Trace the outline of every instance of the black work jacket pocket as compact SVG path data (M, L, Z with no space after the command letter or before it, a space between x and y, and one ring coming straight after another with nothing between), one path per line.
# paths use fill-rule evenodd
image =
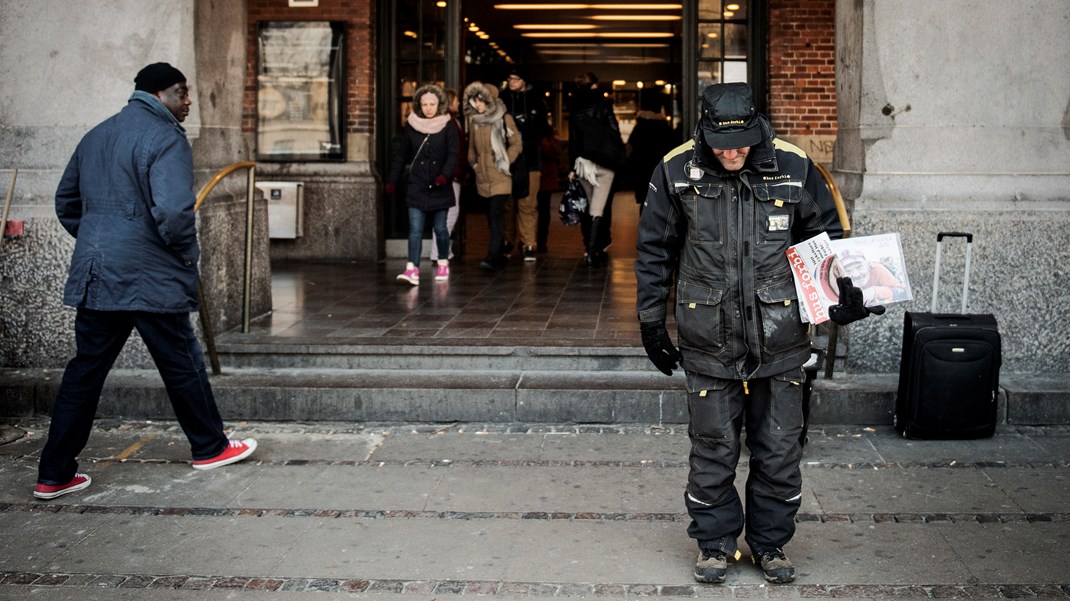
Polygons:
M774 388L771 400L773 406L770 412L770 433L788 436L798 435L802 431L805 421L803 405L804 390L806 385L805 374L801 368L796 368L785 373L778 374L772 377L771 387Z
M761 325L763 359L772 359L774 355L809 344L807 325L801 321L800 309L793 280L789 272L785 276L770 280L756 291L759 302L759 314Z
M798 182L785 181L780 183L754 185L752 190L755 201L756 219L756 227L759 244L782 244L788 241L793 224L796 206L803 197L803 191Z
M723 353L726 348L726 322L725 309L722 305L724 289L695 283L685 280L680 280L677 285L676 294L677 303L676 318L681 346L715 355Z
M687 182L685 186L683 182L675 184L682 208L688 220L689 240L693 242L712 244L724 244L728 204L724 196L724 188L722 184L708 184Z

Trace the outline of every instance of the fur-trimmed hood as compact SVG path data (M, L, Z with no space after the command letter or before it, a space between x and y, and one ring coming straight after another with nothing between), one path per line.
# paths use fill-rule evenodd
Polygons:
M426 84L419 87L415 92L413 96L412 107L413 111L419 118L424 118L420 106L420 101L424 95L429 93L433 94L438 98L439 102L436 116L440 116L445 115L448 111L448 99L443 89L436 85L432 84Z
M479 162L485 165L493 165L493 169L507 177L511 175L510 166L520 152L521 137L511 116L500 98L496 87L477 81L466 86L463 96L466 109L467 127L472 143L469 154L470 162L474 164ZM484 113L477 112L472 104L476 98L487 104ZM483 158L472 157L473 147ZM485 139L486 145L479 149L481 139ZM479 172L477 172L477 184L479 179ZM485 189L481 183L478 188Z
M466 112L472 108L471 99L478 98L483 101L489 108L494 106L499 96L497 88L483 83L479 81L475 81L466 86L463 93L463 105Z

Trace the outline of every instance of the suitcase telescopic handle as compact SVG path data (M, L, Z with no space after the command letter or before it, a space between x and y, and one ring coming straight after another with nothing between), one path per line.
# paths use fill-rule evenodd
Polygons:
M937 234L937 241L938 243L942 242L943 238L948 237L962 237L966 238L968 244L972 244L972 240L973 236L972 233L958 232L941 232Z
M966 314L967 307L968 289L971 267L972 239L972 233L958 232L941 232L937 234L937 250L935 260L933 291L931 306L931 312L936 314L941 262L941 255L942 241L944 237L960 237L965 238L967 243L965 261L965 268L961 306L961 313Z

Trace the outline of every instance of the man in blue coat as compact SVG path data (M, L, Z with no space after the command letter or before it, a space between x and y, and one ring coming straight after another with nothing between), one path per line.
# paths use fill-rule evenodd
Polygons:
M145 66L135 77L135 90L124 109L91 130L79 144L62 177L56 193L56 213L62 225L76 240L63 298L64 304L75 307L76 356L67 364L53 408L48 440L42 452L34 497L50 499L89 487L91 477L77 472L77 456L86 446L105 378L133 329L137 330L157 365L177 418L190 443L194 469L210 469L243 460L256 449L256 440L230 441L226 435L206 373L203 356L188 315L198 309L198 246L194 208L192 152L181 123L187 116L192 103L184 74L165 62Z

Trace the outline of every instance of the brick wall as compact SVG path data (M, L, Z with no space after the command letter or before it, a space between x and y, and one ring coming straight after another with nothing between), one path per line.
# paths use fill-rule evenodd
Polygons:
M243 121L243 132L251 133L255 132L257 92L256 76L257 62L257 25L259 21L285 21L318 20L343 21L347 23L346 36L347 122L346 127L348 133L374 134L375 20L374 0L320 0L318 8L290 8L287 0L247 0L249 27L247 34L247 65L245 83Z
M777 133L787 137L810 136L834 136L837 129L835 73L835 0L769 0L769 116Z

